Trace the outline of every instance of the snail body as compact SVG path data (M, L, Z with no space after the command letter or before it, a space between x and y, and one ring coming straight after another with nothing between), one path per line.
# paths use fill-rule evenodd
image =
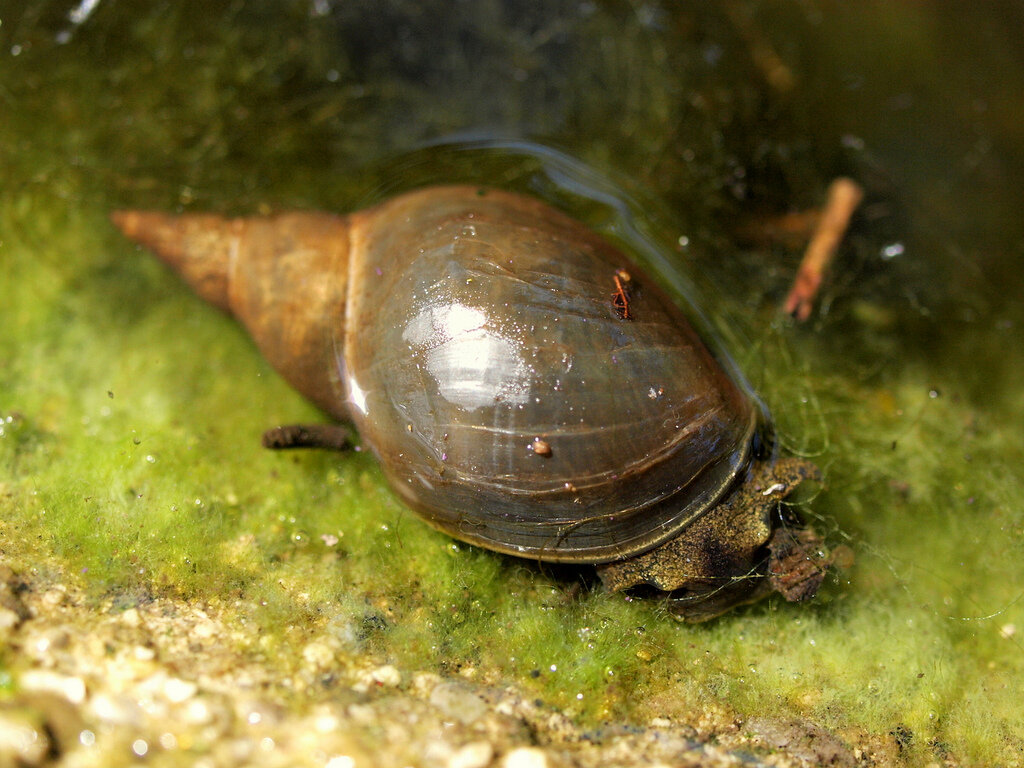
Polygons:
M546 562L595 564L606 586L618 590L644 583L674 594L674 610L685 619L703 619L775 589L794 601L814 594L825 570L818 539L806 530L793 534L778 524L777 503L816 469L806 461L759 457L757 447L765 428L761 411L746 391L724 371L674 302L624 254L581 224L538 200L497 190L452 186L416 190L347 216L308 212L244 219L125 211L112 216L123 232L159 253L207 300L239 318L269 361L297 389L334 418L352 423L377 456L392 487L425 521L459 539L501 552ZM292 434L279 444L331 442Z

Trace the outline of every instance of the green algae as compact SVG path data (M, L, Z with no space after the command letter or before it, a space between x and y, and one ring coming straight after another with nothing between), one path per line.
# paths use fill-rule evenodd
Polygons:
M1021 55L1000 30L1001 6L961 38L964 18L878 3L846 11L823 4L733 4L733 15L693 8L635 13L612 3L513 18L497 3L484 3L456 23L451 38L471 41L439 58L404 3L393 2L380 21L354 3L319 17L301 3L210 11L185 2L171 10L101 4L94 18L74 29L57 3L15 5L0 16L0 395L0 541L6 561L75 575L94 596L129 605L157 592L229 602L262 626L286 673L296 651L286 628L314 633L349 626L363 655L408 667L514 683L586 721L645 722L723 706L741 717L808 718L850 740L896 741L907 765L948 757L966 764L1021 764L1024 601L1022 448L1021 227L1015 216L1021 130L1008 116L1019 103L1019 74L989 83L977 56L994 68ZM675 624L657 603L579 589L575 577L459 545L419 522L390 495L370 455L272 454L257 447L263 428L320 418L279 380L234 323L202 305L162 267L121 239L106 222L109 210L127 205L246 211L295 206L343 209L441 170L452 160L420 153L396 164L391 154L448 132L483 128L544 137L606 173L632 176L636 192L679 214L656 219L664 243L685 232L690 248L672 250L679 269L713 293L701 303L727 319L728 346L775 414L782 446L822 464L828 487L801 503L820 530L856 552L856 565L831 577L816 602L797 607L770 600L697 628ZM869 200L813 325L800 328L776 316L796 255L778 246L736 247L730 223L741 214L812 204L834 172L854 173L868 186ZM799 87L781 94L764 83L735 20L737 9L795 70ZM514 162L488 169L496 183L522 181L520 166ZM893 259L879 255L895 242L906 252Z

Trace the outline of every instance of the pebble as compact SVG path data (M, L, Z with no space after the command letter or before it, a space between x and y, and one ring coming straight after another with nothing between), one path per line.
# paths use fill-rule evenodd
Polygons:
M86 697L86 688L85 683L80 677L67 676L43 670L29 670L21 674L19 682L22 690L30 691L54 693L62 696L74 704L80 704L84 702Z
M89 707L96 718L101 722L116 725L138 726L143 721L143 714L141 709L133 699L125 695L111 695L104 693L100 693L90 698Z
M347 709L348 716L356 723L362 725L370 725L379 721L379 717L373 707L365 704L352 704Z
M532 747L524 747L514 749L506 753L502 758L499 764L501 768L549 768L550 763L547 756L542 750Z
M400 671L393 665L384 665L371 670L371 678L377 683L386 687L396 687L400 685L402 680Z
M448 768L484 768L490 764L494 753L492 745L485 741L475 741L462 746L451 755L447 763Z
M0 631L7 630L11 630L17 627L21 622L21 618L15 611L5 607L0 607Z
M199 639L207 639L212 638L218 634L218 625L212 620L202 611L197 609L194 613L196 620L191 632L193 637Z
M313 716L313 725L315 731L321 734L333 733L341 728L343 721L340 713L329 706L325 705L321 705L315 709Z
M163 689L163 694L171 703L178 704L182 703L190 699L196 694L198 687L195 683L177 678L169 678L164 682Z
M334 666L335 656L334 650L326 644L318 641L308 643L304 648L302 652L304 660L309 664L314 667L321 670L330 668Z
M475 723L487 714L488 708L485 702L467 685L457 682L444 682L435 686L430 695L429 702L448 717L468 725Z
M454 751L452 745L446 740L438 738L428 740L420 749L420 752L424 765L435 766L446 765L450 759Z
M204 725L212 723L215 719L215 713L208 702L201 698L189 701L186 706L184 712L184 717L185 721L193 725Z
M396 688L402 683L401 674L397 668L392 665L383 665L358 673L356 682L352 685L352 689L363 694L374 687Z
M442 677L435 673L419 671L412 675L412 690L417 694L425 698L431 693L436 686L442 682Z
M63 604L67 596L65 587L60 584L56 584L45 592L41 599L42 604L49 608L53 608Z

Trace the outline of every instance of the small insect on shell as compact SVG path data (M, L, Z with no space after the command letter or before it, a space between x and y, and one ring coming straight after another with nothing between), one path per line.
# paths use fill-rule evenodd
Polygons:
M613 278L615 286L615 290L612 295L612 301L618 315L621 319L627 320L632 319L629 304L629 290L631 278L628 272L623 269L617 269Z
M351 423L379 459L391 486L426 522L466 542L534 560L596 565L603 582L612 590L647 584L671 593L671 609L682 618L699 621L774 590L795 601L814 594L829 560L812 532L781 524L778 506L799 482L818 474L810 463L762 455L769 436L765 417L746 390L724 370L673 301L619 250L562 212L530 197L472 187L431 187L402 195L353 214L293 213L246 219L120 211L112 219L128 235L156 251L207 300L239 317L269 361L290 383L334 418ZM330 436L328 427L278 429L266 442L274 447L347 445L347 433Z

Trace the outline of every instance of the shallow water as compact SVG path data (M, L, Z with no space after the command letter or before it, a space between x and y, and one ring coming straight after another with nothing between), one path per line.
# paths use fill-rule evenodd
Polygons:
M336 611L360 611L355 594L390 600L400 616L372 650L416 666L441 667L444 657L469 658L581 715L634 722L651 708L607 687L611 667L649 702L679 688L694 702L722 701L739 713L808 718L842 734L918 734L900 742L903 758L1020 764L1024 612L1024 496L1023 220L1019 212L1024 153L1022 11L1014 2L983 6L819 2L723 3L305 2L167 6L101 0L95 4L9 2L0 13L0 399L3 514L16 558L52 554L101 592L139 585L201 595L242 584L249 594L270 593L273 580L318 574L314 599ZM829 480L807 511L832 542L850 545L858 558L811 606L760 605L698 629L673 625L652 605L593 595L561 613L537 596L547 577L481 553L455 554L388 497L368 457L282 459L257 453L255 436L272 422L317 418L282 386L230 322L199 306L174 279L122 241L105 222L108 210L126 206L253 213L294 207L351 210L397 191L440 181L470 181L528 191L559 205L632 249L696 310L773 410L783 446L821 463ZM842 173L858 179L868 192L811 322L797 326L777 310L799 260L799 244L753 237L775 216L820 205L828 181ZM323 533L345 533L346 560L322 571L318 544ZM606 639L582 654L563 637L608 617ZM255 561L232 559L230 541L255 528L262 549ZM532 628L492 641L496 629L524 619ZM636 654L638 642L666 649L651 663ZM707 649L719 666L684 674ZM553 664L566 675L532 679L527 672ZM275 610L294 621L298 607L278 597ZM379 584L381 560L395 572Z

